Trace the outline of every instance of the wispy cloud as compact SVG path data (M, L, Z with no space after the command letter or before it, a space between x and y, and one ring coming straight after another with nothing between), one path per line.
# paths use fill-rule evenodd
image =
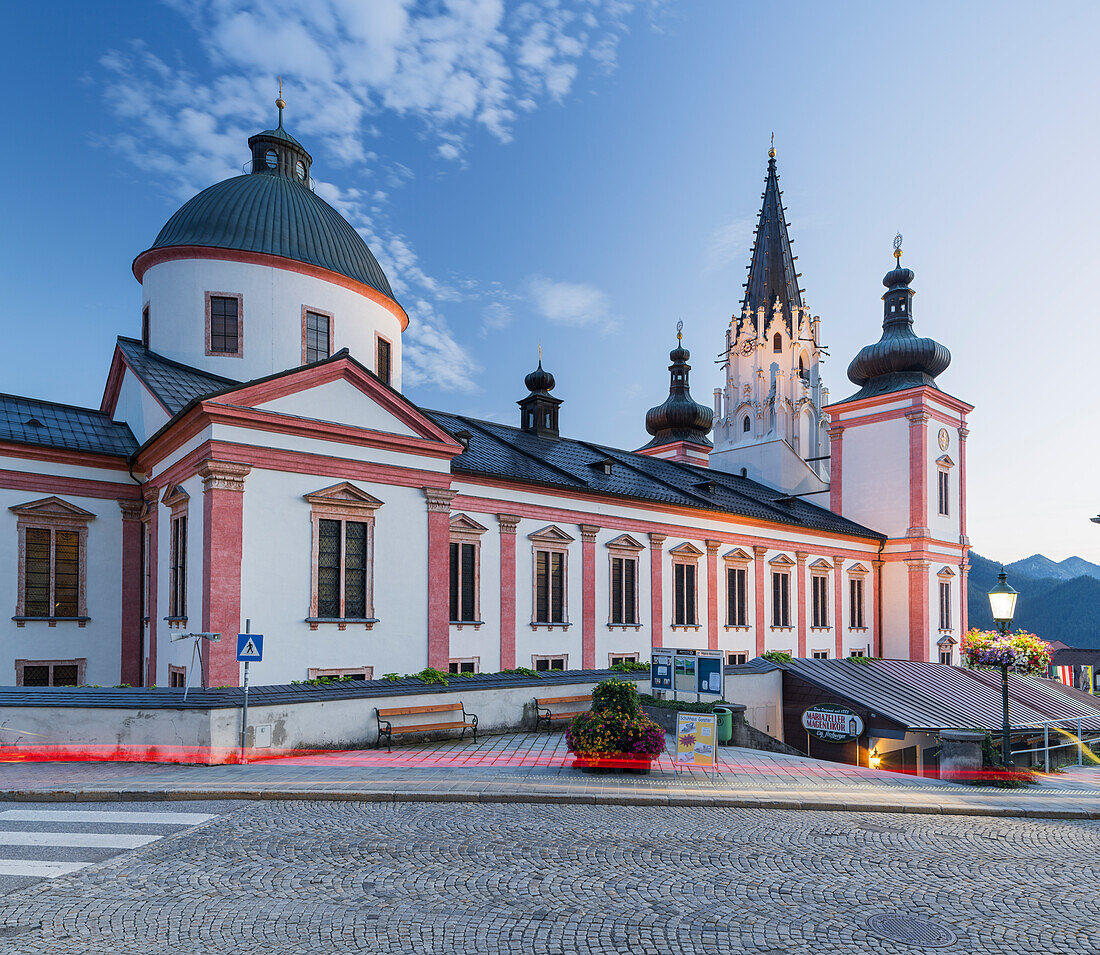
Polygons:
M617 321L613 315L608 297L603 291L589 284L557 281L542 277L534 277L528 281L528 290L531 303L540 315L551 322L561 325L575 327L594 327L606 332L617 328Z
M703 263L704 273L720 272L737 263L747 264L749 251L752 244L753 230L756 224L756 216L741 216L712 231L704 252Z
M435 279L421 265L409 239L386 221L389 195L415 177L408 157L388 156L377 125L383 118L411 123L417 136L434 142L420 161L469 162L471 133L483 131L500 142L510 141L516 116L564 98L574 89L586 61L605 71L614 68L616 46L640 8L648 11L652 23L665 0L443 0L428 4L401 0L163 0L194 29L207 61L193 64L160 53L140 41L102 55L100 82L119 129L101 138L179 201L215 181L240 173L247 136L271 123L274 71L284 74L293 130L326 160L315 167L318 193L340 210L368 241L412 317L405 350L406 381L459 390L476 389L476 362L448 328L441 304L478 296L479 284ZM496 307L490 294L483 327L504 327L508 306ZM569 317L568 295L560 295L550 307L563 323L583 324Z

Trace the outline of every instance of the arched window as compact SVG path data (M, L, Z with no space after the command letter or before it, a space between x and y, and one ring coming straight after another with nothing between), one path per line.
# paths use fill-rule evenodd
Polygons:
M798 369L799 377L805 379L806 376L803 359L800 356L798 364Z
M773 338L773 352L778 353L782 353L782 338L781 333L777 332Z
M751 429L751 425L750 418L747 414L743 419L743 432L748 433Z

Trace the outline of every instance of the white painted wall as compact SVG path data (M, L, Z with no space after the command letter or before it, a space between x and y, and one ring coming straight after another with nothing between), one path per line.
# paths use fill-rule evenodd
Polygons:
M169 421L169 416L128 367L124 372L114 415L114 420L127 422L139 445Z
M896 419L861 425L856 422L846 426L843 436L843 460L842 509L845 517L894 537L904 536L909 527L909 421L903 416Z
M416 434L411 428L365 395L359 388L347 381L339 380L315 386L307 390L275 399L257 406L263 410L325 421L331 421L396 434L409 436Z
M166 261L148 268L143 279L143 295L150 307L150 349L167 357L235 380L252 380L302 364L302 306L334 315L332 351L347 347L355 359L375 371L377 332L392 343L392 384L401 390L401 330L398 318L378 303L342 286L295 272L261 265L205 259ZM205 355L205 296L206 291L243 295L243 357Z

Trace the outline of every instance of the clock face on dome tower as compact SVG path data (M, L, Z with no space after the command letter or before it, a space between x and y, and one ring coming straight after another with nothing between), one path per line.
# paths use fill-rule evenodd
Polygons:
M756 344L751 340L746 340L741 347L741 353L745 356L751 355Z

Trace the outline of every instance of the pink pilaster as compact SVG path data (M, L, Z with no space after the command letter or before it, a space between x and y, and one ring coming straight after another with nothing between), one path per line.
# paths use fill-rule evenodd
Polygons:
M958 430L959 443L958 447L959 465L958 490L958 505L960 528L960 541L964 546L968 544L966 505L967 498L966 487L966 440L969 432L965 425L965 417L962 426Z
M767 552L767 548L763 546L754 546L754 588L755 610L756 656L764 654L766 648L765 637L765 602L767 598L765 582L765 563L764 558Z
M843 425L833 424L828 430L830 441L830 509L837 514L843 514L843 488L842 484L843 474Z
M970 564L968 560L965 556L959 565L960 571L960 582L959 605L960 634L966 634L968 631L968 602L967 598L968 590L968 573Z
M909 660L917 662L927 662L929 638L928 577L930 565L928 561L916 560L907 560L909 593Z
M927 424L931 416L922 409L909 412L906 416L910 424L910 489L909 528L907 536L914 537L929 537L927 495L927 459L928 455L927 440Z
M516 529L520 520L518 516L498 514L497 518L500 526L500 669L513 669L516 665Z
M835 657L839 659L844 656L843 637L844 630L843 615L844 599L843 558L835 555L833 559L834 569L833 579L834 583L834 613Z
M712 650L719 649L718 577L717 556L720 546L720 542L715 540L706 540L707 560L707 599L708 617L707 621L708 643L708 648Z
M651 647L658 648L663 646L663 572L662 549L666 535L651 532L649 536L651 555Z
M243 557L243 496L245 480L251 466L232 462L208 460L199 465L198 474L203 478L203 597L202 628L204 632L222 634L219 643L203 642L206 683L211 687L239 685L239 665L236 659L236 635L241 629L241 572Z
M121 513L122 527L121 580L121 653L120 682L135 686L142 685L142 605L141 595L142 585L141 541L143 530L141 519L143 507L140 500L118 500Z
M807 656L807 574L806 561L808 557L808 552L796 552L797 604L798 623L797 627L798 641L798 657L803 658Z
M426 487L422 489L427 501L428 560L427 573L428 608L427 666L444 672L448 671L450 658L450 626L449 619L450 579L450 503L457 492L438 488Z
M582 624L581 630L582 642L582 669L594 669L596 665L596 574L595 565L596 561L595 542L599 527L591 524L579 524L582 543Z
M883 612L882 593L882 581L884 560L874 560L872 564L874 571L874 582L872 586L871 615L870 623L872 636L871 641L873 655L880 658L883 654L881 625Z
M146 507L145 519L148 523L149 533L147 560L148 564L148 588L146 614L149 622L146 629L147 651L146 671L144 686L154 686L157 676L158 571L158 533L159 515L158 511L159 489L152 486L145 486L142 491ZM142 586L146 585L144 580Z

